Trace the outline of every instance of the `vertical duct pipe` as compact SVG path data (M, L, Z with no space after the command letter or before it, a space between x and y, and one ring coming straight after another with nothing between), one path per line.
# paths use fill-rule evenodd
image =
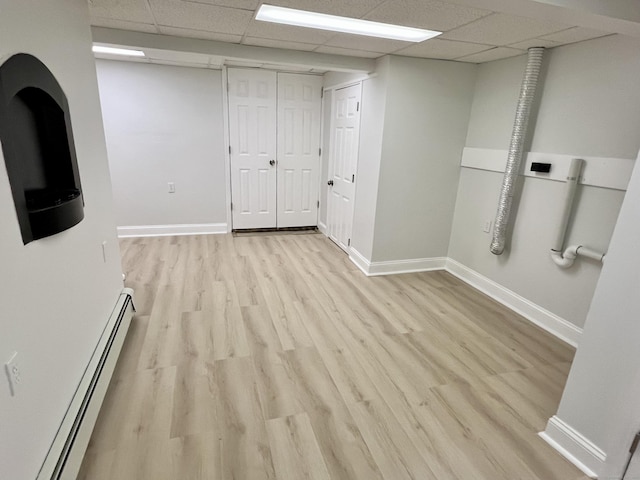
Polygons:
M532 105L534 101L544 53L544 47L533 47L528 50L528 59L522 83L513 127L505 172L504 176L494 225L493 238L490 247L491 254L500 255L505 251L506 235L517 177L520 170L529 119Z
M584 164L584 159L573 158L571 161L565 185L565 192L561 215L555 240L551 249L551 257L555 264L562 268L568 268L572 266L576 258L580 255L603 263L605 254L596 251L582 245L572 245L563 250L567 228L573 209L575 193L580 179L580 175Z
M574 199L584 161L583 159L573 158L570 163L569 171L567 175L565 186L564 199L562 203L562 210L555 238L551 250L556 252L561 253L564 247L565 237L570 217L573 209Z

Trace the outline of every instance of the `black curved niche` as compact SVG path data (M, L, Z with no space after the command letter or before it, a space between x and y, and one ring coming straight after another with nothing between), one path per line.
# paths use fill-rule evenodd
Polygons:
M66 96L50 70L37 58L27 54L15 54L0 67L0 139L22 237L23 244L61 232L79 223L84 217L84 205L68 106Z

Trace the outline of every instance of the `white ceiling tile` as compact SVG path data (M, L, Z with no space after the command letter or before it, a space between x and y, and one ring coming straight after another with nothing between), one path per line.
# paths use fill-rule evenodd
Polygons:
M446 40L442 40L435 38L426 41L395 52L394 54L399 55L425 58L448 59L452 59L476 53L493 48L493 46Z
M89 0L90 15L97 17L116 19L149 24L154 24L153 16L149 10L145 0Z
M527 40L508 45L510 47L523 50L527 50L533 47L539 47L552 48L561 44L543 39L535 38L533 39Z
M358 50L327 46L319 46L315 51L319 53L338 55L349 56L353 56L365 58L377 58L384 55L383 53L366 51Z
M414 43L408 42L358 35L343 34L341 33L333 36L330 40L325 43L326 46L340 47L365 51L384 53L390 53L406 47Z
M260 46L264 47L286 49L307 51L311 51L315 49L319 44L311 44L278 40L270 39L266 39L254 37L247 37L241 42L244 44L254 46Z
M174 36L218 41L230 43L239 43L241 39L241 35L235 35L220 33L191 29L160 26L158 28L161 34Z
M198 3L228 7L248 10L252 10L256 9L261 2L258 0L181 0L187 3Z
M332 37L335 33L322 30L270 23L268 22L253 20L249 25L246 31L247 36L261 38L280 40L291 42L299 42L318 45L324 43Z
M497 47L492 49L482 52L463 57L456 59L459 61L474 63L482 63L500 59L507 58L519 55L526 54L526 51L504 47Z
M447 39L494 45L498 46L507 45L559 31L570 27L570 26L554 22L502 14L494 14L482 18L467 25L457 28L442 35L441 39Z
M158 25L238 35L243 34L253 15L251 11L190 2L184 2L180 0L151 0L152 10Z
M541 38L562 44L572 43L586 40L601 37L609 34L610 33L581 27L575 27L552 34L544 36Z
M488 10L482 10L439 1L411 0L389 0L364 17L369 20L441 31L447 31L493 13Z
M142 32L149 33L159 33L155 25L127 21L108 18L94 17L92 16L90 20L91 25L101 27Z
M355 18L360 18L368 13L385 0L350 0L346 1L334 0L268 0L263 3L272 4L284 7L317 12L327 14L345 16Z

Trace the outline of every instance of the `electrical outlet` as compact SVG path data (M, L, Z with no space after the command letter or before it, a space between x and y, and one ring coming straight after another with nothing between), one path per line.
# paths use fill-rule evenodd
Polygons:
M17 352L15 352L10 359L5 365L5 369L9 383L10 388L12 397L16 395L21 386L22 380L20 367L17 361Z
M168 192L171 193L175 193L175 183L173 182L168 182Z
M488 233L491 231L492 224L492 220L486 220L483 227L483 232Z

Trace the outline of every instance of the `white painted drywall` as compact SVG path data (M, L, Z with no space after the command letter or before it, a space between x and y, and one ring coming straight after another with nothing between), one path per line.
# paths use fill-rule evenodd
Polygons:
M380 168L382 151L382 141L385 124L385 114L390 64L390 56L384 56L376 62L376 76L362 83L360 137L358 163L356 177L356 189L351 241L351 247L368 260L372 260Z
M636 164L611 242L609 251L588 314L584 330L560 404L557 416L605 452L608 457L598 473L600 478L620 478L633 437L640 428L640 381L638 355L638 339L640 335L640 256L637 249L640 244L640 167Z
M118 226L135 226L226 223L225 166L221 71L183 67L103 60L96 61ZM168 182L175 183L175 193L169 193Z
M34 54L45 63L57 78L68 98L79 169L85 202L85 217L82 222L68 230L23 246L4 163L0 160L0 257L3 266L0 281L0 363L4 364L14 351L18 352L23 381L18 395L11 398L4 372L0 375L0 477L4 479L34 479L37 474L98 340L115 305L122 287L120 257L115 230L108 168L89 25L88 9L85 0L61 0L54 2L0 0L0 64L17 52ZM103 261L101 243L107 241L107 263Z
M500 257L489 253L490 236L482 231L485 221L494 219L502 177L500 173L462 168L449 249L450 257L579 327L583 326L601 268L597 263L580 258L570 270L559 269L550 261L548 253L555 230L557 206L562 199L562 184L533 178L525 179L519 206L514 210L515 220L507 252ZM631 132L640 130L640 100L634 80L640 75L640 42L636 39L612 36L548 50L548 65L531 147L533 151L576 155L635 158L640 144L640 136ZM468 130L467 147L508 149L519 88L526 57L517 57L480 65ZM624 195L622 191L582 186L578 196L574 220L570 226L567 243L581 243L606 252Z
M378 188L373 251L371 261L382 261L444 257L447 253L460 169L459 164L465 141L475 79L476 66L462 63L391 56L390 63L382 145L380 176Z

